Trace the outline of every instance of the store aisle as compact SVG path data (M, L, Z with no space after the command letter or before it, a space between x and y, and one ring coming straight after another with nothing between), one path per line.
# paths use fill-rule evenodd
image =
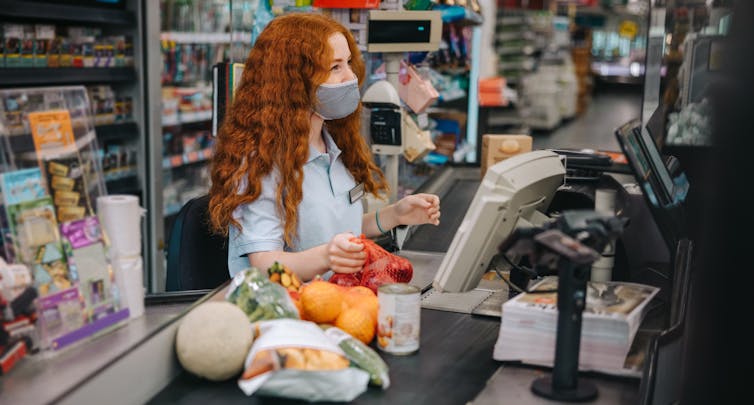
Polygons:
M535 149L552 148L585 148L618 151L619 147L614 135L613 130L631 119L640 117L642 97L642 86L636 85L617 85L601 85L595 88L592 100L584 114L564 123L553 132L533 132L533 145Z

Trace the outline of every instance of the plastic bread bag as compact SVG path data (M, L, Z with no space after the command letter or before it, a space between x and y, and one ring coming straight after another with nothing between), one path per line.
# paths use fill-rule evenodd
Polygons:
M271 282L265 272L253 267L236 274L232 279L226 295L226 300L232 302L244 311L251 322L270 319L287 318L299 319L299 313L285 288L278 284Z
M316 324L306 321L286 319L257 322L258 334L245 361L244 372L238 382L238 386L248 395L258 394L263 395L298 399L310 401L351 401L366 390L370 377L366 371L357 368L349 367L350 362L343 351Z

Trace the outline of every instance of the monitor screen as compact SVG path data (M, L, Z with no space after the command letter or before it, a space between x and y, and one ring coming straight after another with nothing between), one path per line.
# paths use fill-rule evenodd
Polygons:
M539 225L556 191L564 183L565 169L558 154L548 151L534 151L509 158L490 167L486 173L446 253L436 274L433 284L434 289L444 292L462 292L474 289L487 269L499 246L512 232L515 227L534 224Z
M677 194L675 184L660 155L654 142L641 127L641 121L633 120L616 129L616 136L644 191L652 204L658 207L668 206L676 202Z
M443 22L440 11L435 10L425 11L404 11L370 10L368 19L367 32L367 52L409 52L436 51L440 46Z
M431 20L411 20L397 21L373 20L369 22L368 39L368 43L426 43L430 42Z

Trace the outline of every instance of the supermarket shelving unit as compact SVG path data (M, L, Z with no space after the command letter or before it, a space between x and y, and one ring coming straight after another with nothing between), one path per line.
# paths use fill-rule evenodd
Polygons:
M110 85L133 101L130 121L96 125L97 140L100 146L109 141L131 143L138 152L136 166L118 173L110 173L105 177L108 194L121 193L138 195L143 204L148 194L148 181L145 155L148 143L146 136L146 121L145 72L143 68L144 40L143 35L143 2L139 0L125 0L119 5L90 6L66 4L60 2L25 0L0 0L0 22L24 24L53 24L61 26L99 27L108 35L128 35L133 43L133 66L123 67L62 67L56 68L34 67L0 67L0 88L45 87L72 85ZM16 142L28 141L29 145L11 145L16 150L33 150L33 146L26 137L12 140ZM143 250L146 258L149 254L149 239L145 239Z

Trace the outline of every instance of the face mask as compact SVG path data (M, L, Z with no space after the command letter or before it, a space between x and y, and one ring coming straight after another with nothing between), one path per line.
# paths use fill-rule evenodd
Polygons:
M360 99L358 80L354 80L337 84L323 84L319 86L316 93L318 104L314 106L314 111L324 119L327 120L341 119L353 113L358 107Z

